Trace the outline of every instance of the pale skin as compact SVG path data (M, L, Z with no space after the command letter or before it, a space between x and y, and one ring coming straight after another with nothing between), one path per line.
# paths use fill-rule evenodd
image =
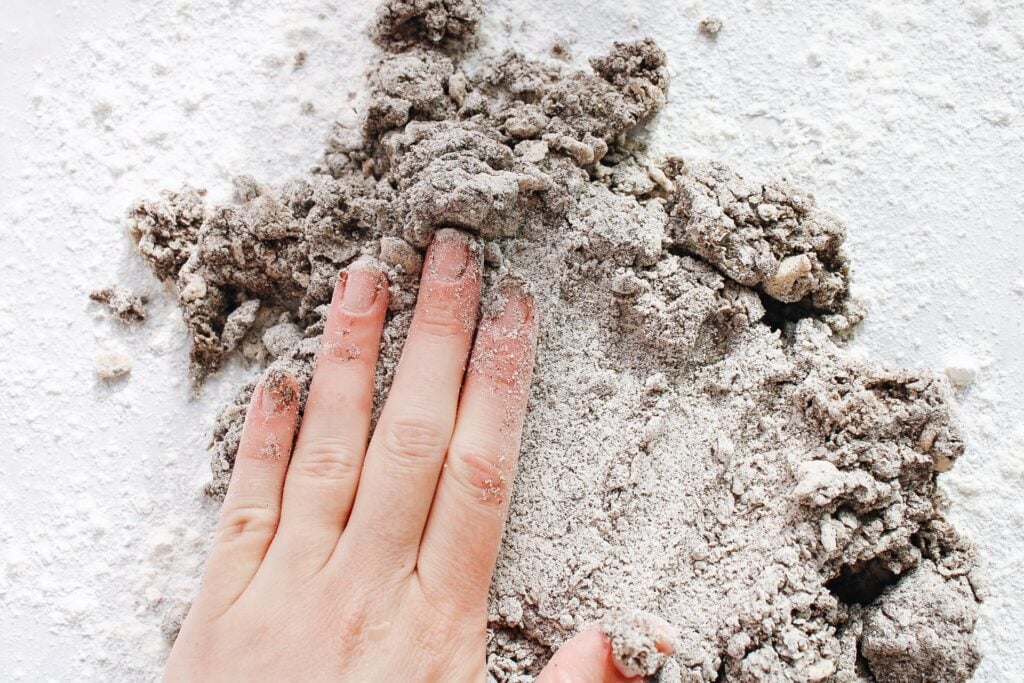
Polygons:
M234 469L200 590L171 652L165 681L486 681L487 592L500 545L524 420L538 334L534 300L514 278L499 284L496 302L480 316L481 268L471 237L453 230L441 230L428 250L415 314L392 386L372 435L370 431L374 376L388 296L387 275L372 261L360 262L342 273L331 303L302 422L298 433L298 387L293 376L268 373L253 392ZM619 683L640 681L621 672L601 631L586 630L559 648L537 680L541 683Z

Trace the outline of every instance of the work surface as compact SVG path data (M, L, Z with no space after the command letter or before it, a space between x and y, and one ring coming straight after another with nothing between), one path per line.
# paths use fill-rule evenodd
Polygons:
M15 680L149 680L158 672L166 650L158 625L171 600L191 594L216 507L200 493L209 469L204 449L214 411L248 370L231 366L192 402L185 382L186 336L172 297L142 268L121 221L131 200L189 180L225 198L233 174L244 171L270 182L300 173L317 160L329 123L341 109L357 120L363 72L374 52L362 32L373 6L303 0L283 6L266 0L150 3L117 1L85 5L9 0L0 17L0 152L0 376L3 382L0 475L0 670ZM673 75L669 101L651 140L656 150L720 159L753 176L787 176L847 221L856 290L871 310L854 343L859 353L901 365L946 368L959 382L969 452L940 480L951 501L950 517L980 546L988 592L977 634L985 657L975 677L980 681L1013 680L1021 669L1024 540L1022 391L1024 326L1024 186L1024 8L1002 9L995 3L879 3L779 2L752 10L744 2L556 2L507 0L489 3L482 35L539 57L561 44L573 55L600 54L612 41L651 34L668 53ZM102 315L87 292L115 283L127 284L151 296L149 323L127 331ZM94 377L95 358L108 350L125 350L135 361L130 377L109 386ZM715 40L698 32L707 17L721 17L724 26Z

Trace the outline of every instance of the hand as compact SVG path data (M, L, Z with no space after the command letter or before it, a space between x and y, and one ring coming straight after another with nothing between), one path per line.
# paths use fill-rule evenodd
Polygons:
M374 432L369 439L375 368L388 298L387 276L371 261L359 261L341 275L332 300L300 430L293 447L300 393L294 377L270 371L253 392L229 488L200 591L171 652L165 678L169 681L485 681L488 588L501 539L528 396L537 334L534 301L515 277L503 280L476 333L481 287L479 248L470 236L454 230L440 230L428 252L417 307L393 385ZM553 683L639 680L623 675L613 662L607 639L597 630L584 632L560 649L538 680Z

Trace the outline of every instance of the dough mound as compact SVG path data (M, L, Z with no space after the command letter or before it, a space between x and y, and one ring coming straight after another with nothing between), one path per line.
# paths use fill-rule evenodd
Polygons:
M719 164L650 157L640 134L667 99L666 55L650 40L615 44L587 70L529 60L512 53L465 61L481 12L474 0L389 0L372 30L382 54L368 77L369 103L359 129L335 126L319 166L278 188L240 176L234 203L208 207L202 191L188 188L139 203L131 212L132 233L157 276L174 284L192 339L192 378L199 383L232 353L253 364L289 370L306 387L337 271L366 255L387 263L394 287L378 376L378 405L391 381L415 301L423 250L439 227L476 233L482 243L487 288L512 272L533 284L542 325L538 365L504 544L491 590L488 670L495 681L528 681L567 638L614 613L652 612L668 622L677 637L670 657L623 629L612 629L623 664L666 681L967 681L978 659L973 639L975 552L944 520L935 480L964 451L949 381L931 372L882 367L847 355L840 343L863 314L849 294L843 224L788 182L750 180ZM225 493L251 383L223 410L213 434L213 496Z

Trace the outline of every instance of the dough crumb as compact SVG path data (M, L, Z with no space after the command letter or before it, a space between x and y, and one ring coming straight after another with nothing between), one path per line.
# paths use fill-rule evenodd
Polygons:
M98 378L105 381L111 381L125 377L131 372L133 365L133 360L128 354L122 351L106 351L97 356L95 368L95 372Z
M118 285L94 291L89 295L91 300L105 304L111 315L116 319L128 325L144 322L147 316L145 306L148 297L138 295L126 288Z
M639 611L631 611L610 616L602 624L602 629L610 641L615 664L621 673L626 677L645 676L653 676L665 663L674 650L674 637L671 625L655 615Z
M163 636L168 643L173 644L176 639L187 616L192 605L188 602L176 600L167 609L164 613L161 623L160 629Z
M879 683L910 683L918 681L966 681L980 660L980 654L967 636L974 628L976 617L975 611L962 606L973 599L973 589L967 577L940 568L927 560L908 573L882 595L876 604L869 607L865 620L862 650L872 673Z
M958 349L947 354L944 359L944 372L954 386L959 389L964 389L973 384L978 374L984 366L983 362L970 352L964 349Z
M701 33L711 38L716 38L723 28L724 24L722 19L716 16L712 16L704 19L700 22L699 26Z
M480 6L476 0L394 0L381 4L377 14L376 22L370 34L378 44L389 49L404 49L420 43L431 44L446 48L459 47L474 37L481 15Z

